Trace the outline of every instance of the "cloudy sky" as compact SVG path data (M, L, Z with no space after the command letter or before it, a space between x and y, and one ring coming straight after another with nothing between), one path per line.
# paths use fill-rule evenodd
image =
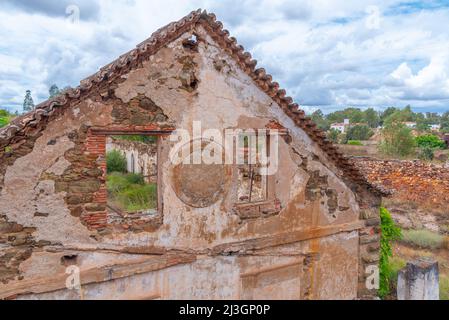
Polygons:
M0 106L20 111L26 89L30 89L36 103L44 101L48 96L48 89L54 83L60 87L77 86L80 81L148 37L156 29L200 7L215 13L225 26L265 69L307 110L318 108L329 111L349 106L384 108L390 106L402 107L410 104L416 111L449 111L449 1L406 1L384 0L372 1L350 0L191 0L8 0L0 0Z

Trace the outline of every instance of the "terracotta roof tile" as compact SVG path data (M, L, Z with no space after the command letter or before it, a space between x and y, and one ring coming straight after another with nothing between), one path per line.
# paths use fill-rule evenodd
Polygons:
M208 31L212 38L220 44L225 51L229 52L239 65L255 82L264 92L272 98L295 123L299 127L303 129L321 148L351 180L366 187L379 195L389 194L368 182L358 169L327 140L325 135L310 118L306 117L304 112L287 94L264 68L255 69L257 61L253 59L249 52L245 52L243 46L239 45L234 37L230 37L229 31L224 29L222 23L216 20L216 16L212 13L208 13L200 9L192 12L178 21L170 23L154 32L151 37L141 43L134 49L122 55L118 59L103 67L93 75L81 81L77 88L68 90L63 94L53 99L48 100L38 105L34 111L18 117L8 126L0 130L0 147L7 146L12 137L29 126L33 126L43 118L51 116L57 108L64 106L73 101L81 100L92 88L105 81L109 81L120 76L132 67L137 68L139 62L153 54L163 46L196 26L200 24Z

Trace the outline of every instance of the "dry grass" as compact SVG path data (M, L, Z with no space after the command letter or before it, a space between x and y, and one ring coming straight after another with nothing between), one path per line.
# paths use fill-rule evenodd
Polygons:
M445 237L437 233L427 230L424 229L420 230L403 230L402 234L403 236L401 241L411 245L414 245L420 248L425 248L434 250L443 248L446 244L446 240Z

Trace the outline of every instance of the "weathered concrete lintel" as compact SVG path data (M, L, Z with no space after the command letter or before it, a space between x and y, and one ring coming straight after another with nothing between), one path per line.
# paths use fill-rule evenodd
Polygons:
M139 274L155 271L177 265L189 263L196 261L196 255L178 254L176 255L169 255L153 257L147 261L136 263L127 263L110 266L104 266L100 268L93 268L80 272L81 285L102 282ZM56 276L30 280L21 282L7 286L0 291L0 299L12 299L19 295L28 294L36 294L50 292L66 288L65 284L68 274L55 275Z
M365 221L357 221L355 222L328 226L293 232L284 233L277 235L258 238L223 244L215 246L210 253L214 255L238 253L267 248L282 245L289 244L301 241L324 237L344 232L348 232L358 230L365 226Z
M76 251L94 251L96 252L103 251L107 252L148 255L181 254L210 255L214 256L221 255L229 255L230 253L247 254L251 254L248 251L263 249L322 237L329 236L343 232L349 232L361 229L365 226L365 221L361 220L356 222L328 226L293 232L283 233L276 235L221 244L209 249L200 250L179 248L168 248L152 246L135 246L131 247L109 246L100 247L96 246L75 247L71 246L48 246L44 251L53 252Z
M169 135L175 130L171 128L166 130L127 130L121 129L123 130L117 129L115 130L113 129L95 128L91 128L91 133L97 135Z

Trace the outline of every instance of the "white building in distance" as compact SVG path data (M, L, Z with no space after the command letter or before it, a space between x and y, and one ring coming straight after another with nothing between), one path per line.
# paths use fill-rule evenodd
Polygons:
M343 123L335 123L331 124L330 128L333 129L337 130L341 133L345 133L349 127L350 125L350 120L345 118Z

